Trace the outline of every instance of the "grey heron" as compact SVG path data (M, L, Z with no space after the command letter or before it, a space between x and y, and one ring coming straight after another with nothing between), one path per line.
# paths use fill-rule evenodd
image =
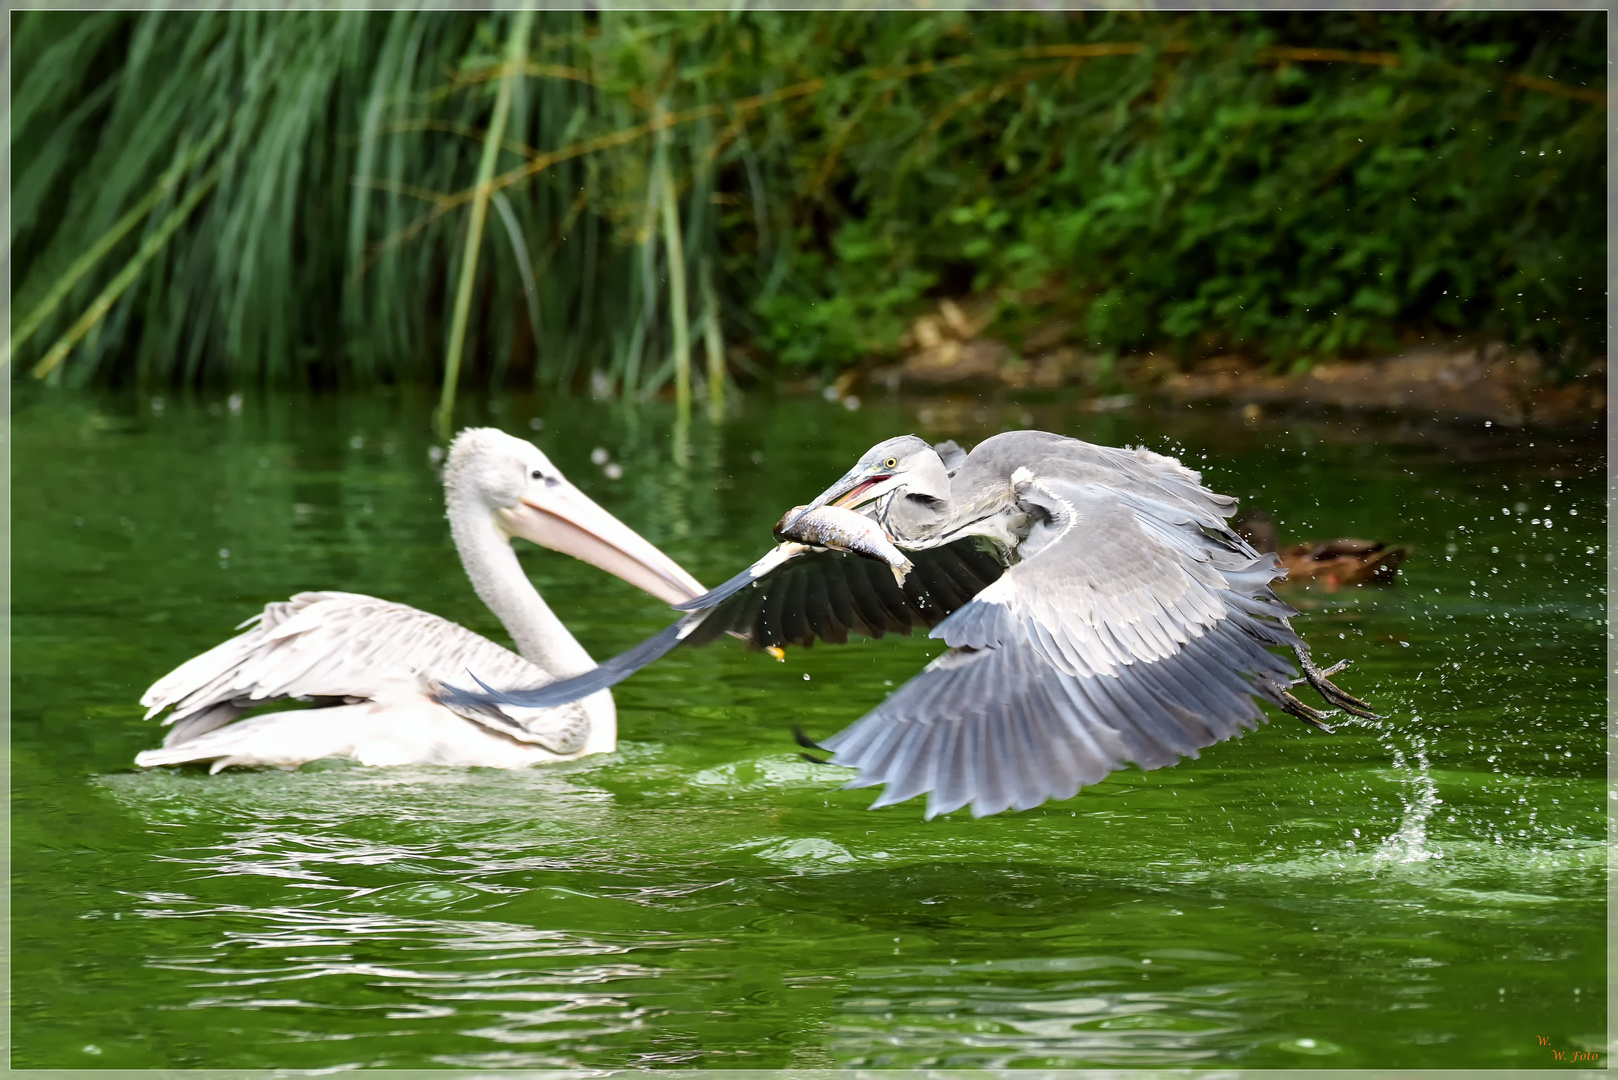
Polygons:
M459 677L471 666L511 685L533 686L587 673L595 664L529 582L511 545L516 536L590 562L668 603L700 596L704 588L667 556L576 489L535 445L493 429L468 429L452 443L443 475L447 515L463 567L478 595L501 621L518 647L515 653L450 621L406 605L346 592L305 592L269 605L246 623L250 629L183 664L154 684L141 699L149 718L170 709L163 747L136 756L142 767L211 761L214 773L228 766L291 765L326 758L345 758L369 765L432 764L513 768L613 751L616 744L616 712L610 692L551 707L445 706L431 697L436 680ZM311 700L328 706L241 717L253 707L289 699Z
M1034 430L991 436L966 455L950 443L936 449L913 435L883 441L808 506L855 509L873 520L914 565L901 585L880 558L798 542L790 514L777 531L786 539L747 570L702 597L675 606L688 613L665 631L582 676L533 690L469 692L445 692L461 703L552 704L611 685L680 644L703 645L729 631L766 648L925 626L949 648L864 717L819 745L833 753L832 762L858 770L848 787L886 786L873 808L928 794L928 818L969 804L977 817L1069 797L1128 763L1155 770L1258 725L1257 697L1324 731L1323 714L1291 694L1305 680L1331 704L1357 716L1374 716L1365 703L1337 688L1313 662L1270 585L1285 573L1226 523L1237 502L1202 485L1200 475L1172 458L1141 448L1116 449ZM1297 673L1272 647L1293 651L1304 676Z

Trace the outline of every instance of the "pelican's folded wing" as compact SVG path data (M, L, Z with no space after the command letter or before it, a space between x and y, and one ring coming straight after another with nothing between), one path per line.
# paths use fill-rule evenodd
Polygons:
M741 636L756 648L812 645L815 640L844 644L851 632L876 639L890 632L908 634L914 626L935 627L1003 574L1003 563L991 549L970 538L932 549L904 550L914 566L901 587L889 566L880 560L850 552L782 543L745 571L702 596L677 606L688 613L682 620L587 673L530 690L511 690L497 687L474 671L483 694L446 686L436 695L448 706L491 704L533 707L554 706L615 685L683 643L702 647L729 633Z
M328 591L299 593L286 602L273 603L243 625L246 631L185 663L156 682L141 698L149 718L172 707L165 724L227 704L242 708L288 698L369 698L388 684L457 675L471 666L502 678L533 680L544 675L517 655L460 626L419 609L359 594Z
M330 591L298 593L288 601L268 604L262 613L244 623L245 631L186 662L150 687L141 699L149 718L170 709L162 722L173 725L163 744L175 748L231 723L255 706L292 698L352 702L397 694L420 695L422 683L462 677L469 668L506 684L545 682L547 674L516 654L459 625L418 609L360 594ZM521 741L543 745L559 753L571 753L582 712L567 709L554 715L511 714L488 706L456 709L461 716Z
M1261 719L1254 695L1279 703L1292 667L1265 647L1298 643L1285 617L1295 613L1274 599L1268 584L1281 575L1271 555L1256 559L1239 538L1214 530L1183 506L1098 486L1029 479L1019 483L1019 500L1037 521L1020 550L1024 559L933 631L952 647L860 721L821 744L859 772L849 786L888 785L876 805L887 805L929 792L928 817L970 804L977 816L1069 797L1130 761L1145 769L1167 765L1251 727Z

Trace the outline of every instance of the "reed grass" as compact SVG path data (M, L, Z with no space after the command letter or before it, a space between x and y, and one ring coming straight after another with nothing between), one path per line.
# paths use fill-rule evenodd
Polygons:
M14 20L12 254L15 365L67 384L435 384L528 382L632 397L671 390L688 403L697 380L720 409L729 354L777 368L826 369L893 351L908 320L943 295L978 292L998 305L1002 332L1062 313L1077 345L1104 352L1169 347L1184 356L1236 348L1283 360L1386 347L1408 330L1506 336L1570 360L1604 348L1605 46L1600 13L1285 14L772 12L34 12ZM690 368L692 320L708 354L702 370ZM500 225L482 243L488 203Z
M689 419L691 403L690 340L684 251L677 200L668 162L666 132L659 145L657 186L660 193L662 237L667 255L669 319L672 342L672 365L674 374L677 415L683 419Z
M515 84L525 66L534 13L525 9L513 14L504 64L488 129L484 135L476 186L471 203L446 353L441 395L435 421L441 437L447 440L453 431L453 407L460 370L468 317L495 167L503 142ZM523 270L525 253L520 246L521 229L512 224L513 250L519 271ZM525 291L532 277L531 272L524 276L525 297L532 313L534 301Z

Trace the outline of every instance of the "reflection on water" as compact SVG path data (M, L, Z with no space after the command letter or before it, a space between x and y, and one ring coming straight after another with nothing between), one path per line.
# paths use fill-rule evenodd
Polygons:
M671 658L620 687L620 752L526 772L314 765L295 771L133 771L129 759L156 738L132 702L152 676L217 640L257 606L301 588L338 586L400 599L498 635L453 565L420 408L402 399L247 402L241 413L170 400L161 418L131 399L70 398L24 407L17 418L14 736L18 1064L40 1067L613 1067L1538 1066L1550 1061L1537 1037L1604 1054L1602 737L1599 673L1604 634L1599 446L1520 433L1460 434L1315 421L1287 427L1214 415L1096 414L1053 402L1008 406L870 402L857 414L820 401L751 402L740 422L692 425L689 460L671 464L662 414L568 401L543 410L517 399L489 419L525 434L543 419L542 446L576 482L711 583L756 555L781 507L814 493L875 438L905 429L972 440L1017 422L1181 452L1217 486L1267 507L1288 536L1368 535L1416 547L1397 587L1291 592L1304 634L1385 717L1318 734L1284 717L1168 771L1120 773L1073 800L996 818L922 821L919 804L868 812L872 791L840 791L846 772L800 759L791 728L825 735L850 721L937 650L925 639L793 651L782 664L730 646ZM666 609L570 561L537 552L522 557L540 589L599 657L663 625ZM615 480L589 456L599 446L623 474Z

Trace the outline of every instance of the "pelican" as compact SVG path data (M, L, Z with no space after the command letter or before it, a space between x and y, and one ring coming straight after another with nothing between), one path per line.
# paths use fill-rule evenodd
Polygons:
M886 786L873 808L928 794L927 818L969 805L977 817L1070 797L1130 762L1145 770L1167 766L1258 725L1257 697L1327 732L1322 714L1291 694L1305 680L1330 703L1357 716L1375 716L1364 703L1341 690L1314 664L1269 585L1284 574L1272 555L1261 555L1227 525L1236 501L1204 487L1199 473L1145 448L1109 448L1045 432L1015 431L989 438L968 453L906 435L880 443L804 510L838 506L870 516L914 565L901 586L881 559L794 541L791 515L777 533L788 538L744 572L704 596L675 606L689 613L665 631L587 674L534 690L442 693L466 704L548 705L611 685L680 644L705 645L726 631L745 634L758 647L845 640L851 630L871 637L924 625L949 648L855 724L821 743L834 763L858 770L848 787ZM1303 677L1284 659L1269 649L1286 647L1296 655Z
M517 768L615 750L617 717L610 692L553 707L444 706L431 697L438 680L464 678L468 669L493 672L504 683L531 687L587 673L595 664L527 580L511 544L516 537L580 558L670 603L701 596L704 588L676 563L577 490L534 445L494 429L467 429L453 441L443 473L447 515L463 567L480 599L498 616L518 648L515 653L447 620L405 605L347 592L305 592L269 606L243 624L251 629L188 661L158 681L140 698L148 719L170 709L163 723L173 725L160 749L139 753L141 767L212 761L212 773L230 766L290 766L324 758L344 758L368 765L426 764ZM239 718L252 707L291 698L328 705Z

